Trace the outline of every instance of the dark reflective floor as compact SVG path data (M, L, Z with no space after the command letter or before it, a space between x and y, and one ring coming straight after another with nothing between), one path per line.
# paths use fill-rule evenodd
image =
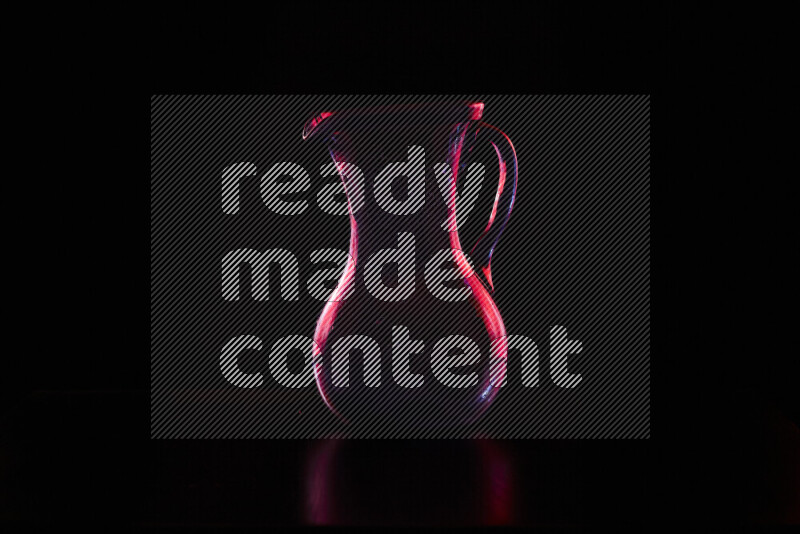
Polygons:
M4 421L0 463L1 478L0 516L4 522L51 524L108 522L142 526L407 525L496 525L562 527L597 525L638 526L686 518L698 511L713 522L798 522L798 446L800 442L795 424L771 412L759 418L765 448L735 449L752 457L740 457L731 480L719 478L718 469L707 462L708 451L690 443L672 455L688 467L671 477L663 472L674 465L663 447L656 449L653 441L372 441L360 440L276 441L152 441L142 437L147 428L146 418L132 419L147 400L146 394L100 393L38 393L21 402Z

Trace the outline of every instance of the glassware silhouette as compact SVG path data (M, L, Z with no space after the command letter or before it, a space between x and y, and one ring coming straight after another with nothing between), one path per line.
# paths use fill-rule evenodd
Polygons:
M517 181L517 159L511 140L497 128L481 122L484 104L461 102L375 108L318 114L305 124L302 138L324 144L331 156L347 197L351 229L348 260L343 274L320 315L314 336L313 365L318 390L330 410L349 423L390 426L394 430L448 426L474 421L490 406L506 378L506 329L491 294L494 290L491 271L492 255L513 208ZM490 142L499 162L499 183L488 225L468 255L463 255L456 214L458 179L469 171L468 155L479 142ZM375 260L391 256L395 259L413 266L411 275L396 263L396 278ZM444 264L459 273L460 279L432 274ZM431 277L448 289L433 295L427 282ZM413 172L394 172L420 168L424 169L414 182ZM392 180L376 180L388 168ZM441 369L453 364L452 375ZM481 352L477 362L471 346Z

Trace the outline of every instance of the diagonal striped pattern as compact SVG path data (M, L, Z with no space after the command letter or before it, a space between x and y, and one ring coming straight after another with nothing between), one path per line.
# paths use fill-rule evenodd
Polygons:
M552 96L184 96L151 97L151 432L153 438L283 438L332 437L381 438L649 438L650 284L650 200L649 97L596 95ZM327 153L300 138L304 122L321 111L374 106L463 100L485 102L483 120L502 129L514 142L520 170L517 204L493 260L494 297L508 331L507 379L482 417L467 425L418 426L401 412L387 418L374 410L378 395L357 403L365 418L357 424L344 425L326 406L310 375L312 338L325 296L335 287L347 258L350 224L339 179ZM442 347L421 339L413 322L386 326L386 340L377 344L427 358L427 369L399 368L402 384L396 384L385 350L380 367L374 365L374 347L367 339L351 339L347 369L350 385L379 392L388 384L412 392L437 379L429 361L433 350L448 350L467 326L460 318L421 309L415 312L441 328ZM458 218L462 242L472 244L485 226L496 186L496 157L475 154L475 182L459 192L458 202L476 205ZM370 186L375 178L354 166L345 172L366 185L358 203L380 202L403 214L407 208L383 190L377 199ZM484 407L454 402L452 409L442 409L441 418L456 421ZM489 340L475 340L485 363L475 368L481 385L489 378ZM435 183L450 171L426 155L424 165ZM416 257L417 291L425 291L425 257ZM469 373L450 377L457 385L470 383ZM386 228L387 237L397 248L399 233ZM451 389L453 395L465 394L477 386ZM376 137L369 146L379 152L384 140ZM383 402L390 404L398 398L387 393ZM470 347L458 357L466 362Z

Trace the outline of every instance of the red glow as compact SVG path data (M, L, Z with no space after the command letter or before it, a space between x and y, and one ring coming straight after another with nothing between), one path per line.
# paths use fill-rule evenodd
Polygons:
M358 226L354 217L351 202L352 194L347 194L347 174L349 167L343 164L344 159L340 154L332 153L338 171L346 193L351 229L348 262L336 288L329 298L318 320L314 336L313 353L313 366L317 388L325 403L332 412L346 422L346 418L334 408L325 389L322 373L323 359L322 355L335 319L347 293L355 282L356 264L358 256Z
M483 103L474 103L469 106L472 112L469 120L481 120L482 116L484 105Z
M313 130L324 120L333 115L333 113L329 112L321 112L321 113L307 122L304 128L303 139L307 139L310 135Z
M502 317L494 301L464 255L456 227L449 233L451 248L455 251L461 251L454 255L455 262L466 284L470 287L473 297L471 301L476 311L481 318L487 330L492 346L490 357L490 365L491 371L480 389L485 391L488 386L501 385L505 382L507 363L507 350L506 331ZM449 194L448 215L454 222L456 219L456 185L458 181L458 172L463 140L463 133L462 140L458 144L453 156L453 177ZM502 159L499 150L495 147L500 164L500 184L490 222L483 234L490 228L496 212L498 199L505 181L505 164ZM491 393L484 400L487 407L497 393L497 387L491 387ZM489 274L490 285L491 279Z

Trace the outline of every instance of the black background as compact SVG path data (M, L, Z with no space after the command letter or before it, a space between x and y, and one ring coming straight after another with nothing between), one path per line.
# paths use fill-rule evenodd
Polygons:
M787 79L792 67L786 12L689 11L543 5L528 12L497 4L473 8L460 4L355 8L304 6L302 15L277 5L255 11L240 7L203 10L188 3L152 13L142 36L146 57L142 77L150 82L137 99L125 100L114 92L142 79L127 70L96 109L101 115L139 106L144 117L147 95L157 93L652 93L653 188L652 237L653 438L647 441L501 442L515 475L507 497L513 505L512 524L541 526L632 525L701 522L736 524L798 522L798 430L791 375L785 364L792 355L793 267L797 260L796 232L791 232L792 136L796 107ZM71 325L53 334L62 346L23 361L28 376L3 393L9 407L3 418L2 520L17 523L107 522L130 525L304 525L303 470L315 444L307 442L153 442L148 440L148 359L145 345L144 152L133 149L145 134L143 118L140 137L129 147L143 162L123 164L118 176L93 175L109 204L85 215L77 248L103 251L101 273L77 295L73 318L42 314L44 322ZM345 523L482 524L483 485L438 458L471 460L477 453L459 442L364 442L341 454L340 516ZM106 214L122 224L102 229ZM387 456L405 469L387 471ZM119 280L130 286L119 295Z

